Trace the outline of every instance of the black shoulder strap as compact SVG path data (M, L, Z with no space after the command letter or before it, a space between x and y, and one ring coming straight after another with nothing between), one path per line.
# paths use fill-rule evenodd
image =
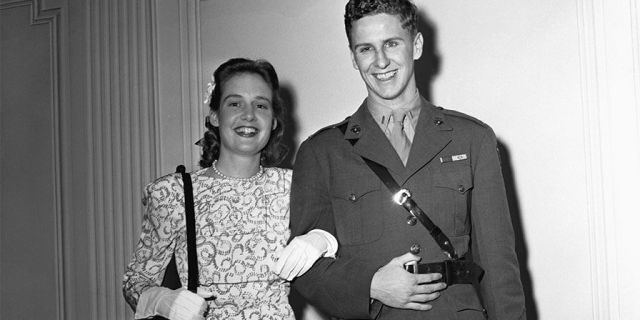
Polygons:
M402 189L393 178L387 168L367 158L362 157L367 166L372 170L391 192L394 196L394 200L397 196L400 200L396 202L407 210L413 216L418 219L421 223L429 232L441 249L450 259L457 260L458 256L451 242L438 226L433 223L433 222L411 197L410 193L406 189ZM345 124L339 125L338 127L344 135L347 125ZM355 144L355 140L348 140L352 145Z
M186 169L184 165L180 165L176 168L176 172L182 175L184 190L185 211L186 221L187 244L188 266L188 290L196 294L199 278L196 246L195 223L195 218L193 194L192 182L191 179L190 174L186 173Z

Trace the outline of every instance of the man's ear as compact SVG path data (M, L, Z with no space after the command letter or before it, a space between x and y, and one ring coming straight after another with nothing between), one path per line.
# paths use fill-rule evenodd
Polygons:
M350 55L353 67L355 68L353 69L359 70L355 57L353 50L350 50Z
M423 37L421 33L417 32L413 42L413 59L416 60L420 58L422 54L423 50Z

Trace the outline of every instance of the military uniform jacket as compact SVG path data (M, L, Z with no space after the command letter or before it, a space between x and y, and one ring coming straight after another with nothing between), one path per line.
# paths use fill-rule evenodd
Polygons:
M423 99L420 114L406 168L386 137L368 111L365 103L348 119L344 133L335 125L321 130L302 143L295 162L291 196L291 222L292 236L303 234L315 228L321 228L336 235L340 248L336 259L322 258L305 274L293 282L294 287L313 304L334 317L349 319L486 319L525 319L524 298L514 246L514 237L496 145L495 133L486 124L464 114L435 107ZM363 156L386 167L400 186L411 191L413 198L450 239L460 256L471 250L474 261L486 271L480 286L480 294L469 284L452 285L444 290L439 298L431 302L433 309L429 311L415 311L391 308L378 302L370 303L370 285L374 273L393 258L409 252L412 246L420 248L421 263L440 262L447 258L421 223L411 225L407 222L408 212L392 201L390 191L364 162Z

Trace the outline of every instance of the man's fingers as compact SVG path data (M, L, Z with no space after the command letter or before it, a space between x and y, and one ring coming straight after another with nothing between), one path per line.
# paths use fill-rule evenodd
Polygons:
M418 256L408 252L409 253L406 253L401 256L396 257L392 259L392 263L401 265L403 268L405 264L412 262L416 262L422 259Z
M430 283L438 281L442 279L442 274L438 273L428 273L424 274L416 274L417 280L419 284L423 284ZM438 282L441 283L443 282ZM445 286L446 288L446 283Z
M433 292L435 293L425 294L419 294L413 295L409 297L409 301L411 302L424 304L424 303L432 301L436 299L440 296L440 292Z
M408 309L423 311L426 311L432 309L432 307L430 304L420 303L410 302L405 305L405 308Z

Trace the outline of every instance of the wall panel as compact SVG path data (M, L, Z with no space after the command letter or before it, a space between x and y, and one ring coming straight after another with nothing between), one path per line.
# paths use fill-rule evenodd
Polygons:
M38 1L20 1L0 3L0 41L2 47L0 57L0 318L36 318L43 315L53 319L63 319L64 310L63 299L62 214L61 206L59 94L58 43L58 12L54 10L41 10ZM40 301L38 308L33 308L33 300Z

